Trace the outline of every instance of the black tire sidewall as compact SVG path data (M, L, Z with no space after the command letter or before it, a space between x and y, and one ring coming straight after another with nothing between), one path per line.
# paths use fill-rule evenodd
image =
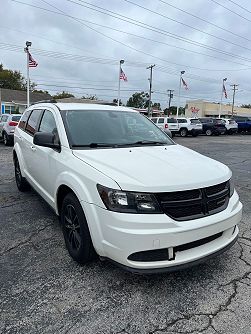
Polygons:
M89 230L86 218L83 210L81 205L76 196L72 193L68 193L65 197L62 204L60 211L60 220L65 241L66 247L71 257L77 262L82 264L91 261L95 256L95 250L94 250ZM76 213L77 214L80 227L80 236L81 240L79 250L73 250L69 242L67 232L66 233L64 214L63 214L65 206L70 204L73 206Z

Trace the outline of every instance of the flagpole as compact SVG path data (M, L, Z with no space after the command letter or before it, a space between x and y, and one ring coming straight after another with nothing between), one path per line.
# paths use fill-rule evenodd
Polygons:
M30 103L30 87L29 70L29 48L32 44L31 42L27 41L26 42L26 46L25 50L27 57L27 108L29 107Z
M228 78L224 78L222 81L222 85L221 98L220 103L219 114L218 118L219 117L220 119L222 111L222 106L223 92L224 88L223 90L224 85L224 81L228 80L226 79Z
M119 65L119 69L118 84L118 99L117 104L119 107L120 103L120 82L121 68L121 64L125 63L124 62L124 60L120 60Z
M178 118L179 114L180 101L180 97L181 85L182 76L185 72L186 71L181 71L180 74L179 88L178 101L177 107L176 118Z

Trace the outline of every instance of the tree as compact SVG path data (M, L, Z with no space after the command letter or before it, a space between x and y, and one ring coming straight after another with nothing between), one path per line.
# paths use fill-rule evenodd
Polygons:
M73 94L63 91L60 93L58 93L52 97L55 99L62 99L71 97L75 97Z
M113 104L114 102L117 106L118 100L119 99L113 99ZM119 104L120 106L123 105L121 100L120 98Z
M4 69L3 64L0 64L0 81L1 87L6 89L21 90L26 90L26 81L20 71L14 71L6 69Z
M149 99L149 94L142 91L141 93L137 92L132 95L127 102L126 106L130 107L139 108L141 109L146 108L147 104L147 102Z
M152 106L153 109L157 110L161 110L161 108L160 103L156 103L156 101Z
M97 100L98 99L96 95L85 95L87 96L83 96L80 98L84 99Z
M174 115L172 116L177 115L177 108L176 106L170 106L170 110L167 109L169 108L164 109L164 114L167 115L169 114L170 116L172 115ZM179 112L178 114L180 115L184 115L185 113L185 108L181 107L179 108Z
M40 90L33 89L32 92L36 93L40 93L49 94L49 92L48 91Z
M240 106L242 107L240 108L246 108L250 109L251 108L251 104L244 104Z

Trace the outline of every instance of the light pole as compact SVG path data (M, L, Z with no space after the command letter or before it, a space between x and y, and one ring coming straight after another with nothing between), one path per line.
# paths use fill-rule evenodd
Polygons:
M176 118L178 118L179 114L180 100L180 96L181 84L182 76L185 72L184 70L180 72L179 88L178 101L177 107Z
M151 111L151 102L152 86L152 74L153 68L155 65L155 64L153 65L149 65L151 66L147 67L147 69L150 69L150 74L149 83L150 81L149 90L149 97L148 112L148 117L152 116L150 115Z
M29 97L30 89L29 91L30 87L29 72L29 48L32 44L32 42L28 41L26 41L26 47L24 49L25 53L26 51L27 57L27 108L29 107L30 103L30 95Z
M227 78L223 78L225 79L222 79L222 85L221 98L220 102L219 115L219 119L221 117L222 107L222 101L224 89L224 82L227 81Z
M121 65L124 64L124 60L120 60L119 63L119 73L118 82L119 80L118 85L118 99L117 104L119 107L120 103L120 83L121 69Z

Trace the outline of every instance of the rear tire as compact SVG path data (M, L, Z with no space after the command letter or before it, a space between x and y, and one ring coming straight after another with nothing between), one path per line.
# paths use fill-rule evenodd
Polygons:
M205 133L206 133L207 136L212 136L212 130L211 129L207 129Z
M22 176L20 167L19 162L17 157L14 158L15 177L17 187L19 191L24 192L28 191L30 189L30 185L29 184L23 176Z
M86 218L81 205L74 193L68 193L65 197L62 204L60 212L60 219L64 236L66 247L71 257L77 262L81 264L87 263L92 260L96 257L96 253L94 248L92 242L89 230L87 223Z
M3 135L3 141L5 146L9 146L11 143L11 141L8 135L4 132Z
M183 128L180 130L180 136L182 137L186 137L188 133L187 129Z

